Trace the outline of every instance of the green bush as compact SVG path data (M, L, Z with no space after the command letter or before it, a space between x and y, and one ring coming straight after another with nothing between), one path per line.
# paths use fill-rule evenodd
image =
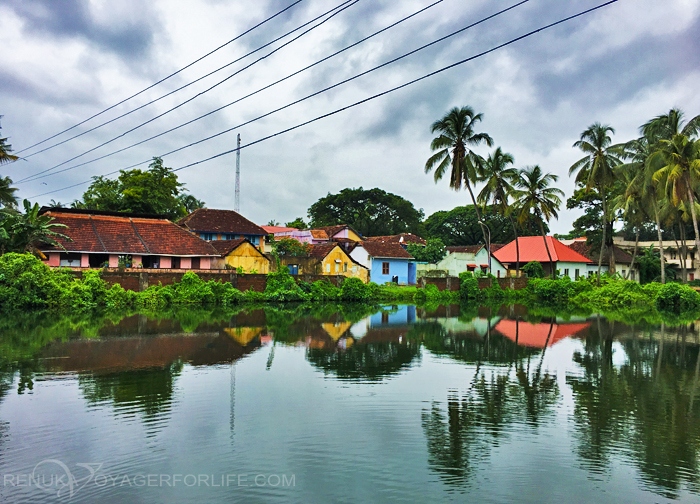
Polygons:
M690 287L674 283L670 283L662 286L659 290L656 299L656 306L659 311L666 311L676 313L699 309L700 305L700 294Z
M528 263L522 267L522 271L525 273L528 278L544 278L544 270L541 263L536 261L533 261Z
M476 300L480 298L480 293L478 285L478 279L470 272L463 272L459 274L460 282L460 296L462 300Z
M202 280L194 272L186 272L183 276L181 282L174 285L175 289L175 294L172 300L173 304L213 304L216 300L215 296L210 285Z
M343 282L340 291L340 299L344 301L356 301L354 302L368 301L371 297L370 288L366 285L358 278L346 278Z
M313 301L322 301L335 300L339 299L341 291L338 287L325 280L320 280L306 285L308 285L309 289L308 293Z
M208 282L215 299L216 303L222 306L231 306L240 303L243 299L243 293L233 287L233 285L227 282L218 282L213 280Z

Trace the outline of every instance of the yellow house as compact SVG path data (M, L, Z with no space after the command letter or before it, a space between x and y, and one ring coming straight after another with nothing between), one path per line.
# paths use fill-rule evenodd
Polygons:
M268 258L264 256L262 252L249 241L246 239L231 240L213 241L209 243L219 252L220 257L213 261L212 269L224 269L228 267L236 269L242 268L245 273L252 273L267 274L270 270L270 262Z
M310 256L316 258L320 261L322 274L327 275L342 275L348 277L356 277L361 279L364 283L368 283L369 279L369 270L365 267L356 262L336 243L327 243L313 246Z

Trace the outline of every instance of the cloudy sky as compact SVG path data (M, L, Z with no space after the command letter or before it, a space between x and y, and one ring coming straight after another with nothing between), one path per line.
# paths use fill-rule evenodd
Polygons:
M405 197L428 214L468 203L468 193L450 191L447 179L436 183L422 170L430 152L430 124L452 107L468 105L485 115L480 128L515 157L517 167L536 164L560 176L559 185L569 197L574 189L567 168L581 156L572 146L584 129L596 120L614 126L616 142L632 139L641 123L676 106L693 115L700 114L700 0L621 0L612 5L375 100L241 150L241 212L261 225L273 219L282 223L303 215L318 198L348 187L380 188ZM292 4L295 0L121 0L117 2L78 0L3 0L0 4L0 43L3 49L3 70L0 74L0 110L3 133L17 152L80 122L147 87ZM8 166L1 172L16 181L47 169L50 176L18 185L21 195L46 203L52 199L66 203L82 196L87 184L40 196L143 161L236 126L383 63L514 4L517 0L445 0L378 36L284 82L182 128L99 161L71 168L154 136L251 93L430 5L435 0L359 0L313 30L204 94L198 95L301 33L302 29L182 90L71 141ZM521 6L396 63L214 139L165 157L165 166L177 168L234 148L238 132L244 145L352 103L491 48L544 25L596 5L603 0L530 0ZM157 86L54 139L20 154L28 155L129 112L231 62L342 4L343 0L303 0L284 13ZM189 191L213 208L234 208L235 155L227 155L178 172ZM552 230L566 233L577 214L563 209ZM191 99L188 103L129 133L124 133ZM80 155L114 138L112 143ZM475 149L485 155L488 147Z

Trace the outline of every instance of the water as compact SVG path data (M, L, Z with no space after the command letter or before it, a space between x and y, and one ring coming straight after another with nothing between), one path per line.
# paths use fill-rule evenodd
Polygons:
M215 502L354 503L358 502L601 503L700 502L700 414L698 334L693 326L632 326L598 317L542 316L519 307L462 311L456 306L428 309L405 306L373 308L345 306L312 311L267 309L234 314L189 311L152 317L137 314L123 319L80 316L58 318L40 314L0 323L0 502Z

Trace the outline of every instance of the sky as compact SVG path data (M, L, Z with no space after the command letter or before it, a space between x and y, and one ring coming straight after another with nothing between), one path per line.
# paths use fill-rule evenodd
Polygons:
M46 204L52 200L66 204L82 196L91 178L141 163L145 169L150 159L233 127L232 131L164 157L165 165L175 169L235 149L238 132L244 145L329 113L499 45L552 22L600 4L603 0L532 0L399 61L244 126L239 125L354 76L518 3L514 0L444 0L408 20L294 77L179 129L97 161L89 161L143 141L254 92L430 5L435 0L361 0L344 4L340 12L287 45L283 45L329 16L320 19L245 58L239 58L343 4L343 0L302 0L278 16L156 86L35 148L25 149L79 123L146 88L293 4L295 0L122 0L115 2L80 0L3 0L0 4L0 44L3 49L3 70L0 74L0 107L2 134L24 160L1 167L0 174L16 181L47 170L44 178L17 184L20 197ZM259 224L290 221L306 214L309 207L321 197L348 187L378 188L402 196L429 214L470 203L468 192L450 190L447 177L437 182L423 169L430 154L431 124L453 107L469 106L484 116L477 130L492 135L496 145L473 147L484 157L497 146L513 155L518 168L536 164L559 177L557 185L570 197L575 187L567 169L583 155L572 146L586 128L596 121L615 127L615 143L636 138L640 124L677 106L691 117L700 113L700 0L620 0L607 7L535 35L391 93L241 150L241 213ZM234 209L235 154L228 154L176 172L188 191L212 208ZM581 212L567 210L564 203L558 220L549 224L553 232L566 233ZM238 59L235 63L143 108L138 108ZM31 154L112 120L109 124L41 153ZM254 61L281 46L265 59Z

